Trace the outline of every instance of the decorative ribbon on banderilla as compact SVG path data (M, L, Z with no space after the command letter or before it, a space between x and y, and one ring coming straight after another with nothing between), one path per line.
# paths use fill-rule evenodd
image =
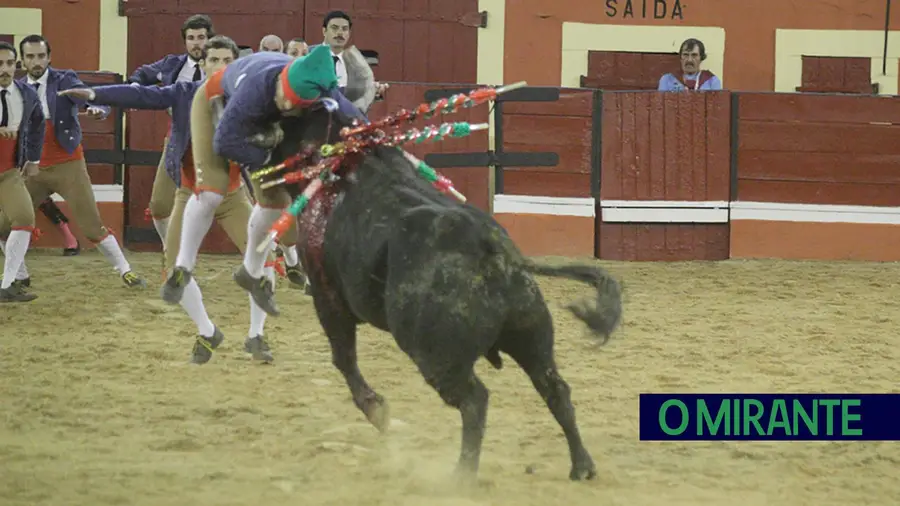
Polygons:
M430 119L435 116L449 114L495 99L500 94L526 86L525 81L505 86L480 88L467 94L455 94L449 97L428 103L423 103L411 110L401 109L395 113L368 124L359 124L355 120L354 125L340 130L341 143L322 145L318 150L308 149L290 157L276 166L262 169L252 174L254 180L261 181L260 188L265 189L284 184L291 184L310 181L305 189L274 223L264 241L257 246L257 252L263 252L290 228L312 198L329 180L333 179L348 155L360 154L379 146L399 146L410 143L420 144L426 141L441 141L448 137L464 137L475 131L485 130L490 126L486 123L476 124L458 122L424 126L421 130L413 128L403 133L396 129L400 124L412 122L419 118ZM450 194L462 202L466 202L466 197L456 190L451 181L406 151L401 151L407 160L415 166L417 173L441 191ZM266 176L273 175L287 169L291 170L272 180L262 181ZM391 133L384 132L386 128L394 129Z

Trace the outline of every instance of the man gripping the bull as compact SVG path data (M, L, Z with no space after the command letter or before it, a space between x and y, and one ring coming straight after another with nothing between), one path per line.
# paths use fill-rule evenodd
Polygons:
M196 189L192 201L198 212L185 214L183 236L204 237L210 227L214 213L228 187L228 159L252 172L261 169L268 161L271 152L253 142L255 138L278 138L278 123L282 117L297 115L323 97L337 101L341 114L366 121L366 117L336 89L337 81L329 48L322 47L296 59L283 53L261 52L242 57L224 69L214 74L198 88L193 100L191 112L191 135L196 174ZM290 196L284 188L277 187L263 190L254 184L256 200L249 220L243 265L233 273L235 281L250 294L259 306L270 315L278 315L272 282L263 275L267 252L259 253L255 247L263 240L271 226L290 203ZM170 279L166 284L167 289L179 291L190 276L184 276L184 270L190 271L189 259L195 257L200 244L189 244L182 242L176 265L182 281Z

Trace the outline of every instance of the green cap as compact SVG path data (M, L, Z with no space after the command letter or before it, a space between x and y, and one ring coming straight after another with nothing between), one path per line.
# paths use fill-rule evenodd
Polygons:
M335 65L329 46L317 46L306 55L297 58L286 66L281 76L286 97L295 103L302 101L308 101L318 99L324 91L329 90L337 86L337 77L335 71Z

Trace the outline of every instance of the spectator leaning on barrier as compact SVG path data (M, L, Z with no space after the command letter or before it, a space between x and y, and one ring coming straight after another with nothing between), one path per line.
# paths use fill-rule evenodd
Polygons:
M682 75L680 79L670 72L661 77L658 88L659 91L709 91L722 89L722 81L709 70L700 70L701 63L707 58L705 47L702 41L694 38L689 38L682 43L679 52L681 61Z

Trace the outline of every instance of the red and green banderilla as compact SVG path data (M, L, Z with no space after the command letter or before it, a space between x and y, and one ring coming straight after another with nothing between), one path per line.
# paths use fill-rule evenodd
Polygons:
M419 116L428 119L437 115L445 115L457 112L460 108L470 108L495 99L498 95L527 86L526 82L522 81L508 85L497 87L486 87L477 89L466 94L455 94L449 97L428 103L422 103L411 110L401 109L393 114L368 124L346 127L341 130L341 137L346 138L357 136L388 127L396 126L404 122L414 122Z
M352 138L343 143L322 145L320 153L330 159L340 158L352 153L358 153L376 146L396 146L408 143L421 144L427 140L440 141L447 137L463 137L468 135L472 132L489 128L489 123L473 124L462 122L444 123L438 126L429 125L420 130L413 128L406 132L393 135L383 135L377 138L373 137L362 140ZM312 169L306 168L286 173L279 178L261 183L261 189L267 189L278 185L299 183L314 177L321 168L317 166ZM418 159L410 160L415 166L423 165L426 169L417 169L420 174L445 192L453 186L448 179L436 175L433 170ZM278 167L264 169L255 173L253 177L261 177L277 171ZM339 159L335 162L322 162L325 163L340 163ZM453 193L459 199L461 194ZM465 201L464 197L459 200Z
M288 207L274 223L265 239L258 245L256 249L258 253L263 253L279 238L284 235L289 228L295 224L296 217L300 215L309 202L324 185L324 180L330 172L324 170L317 178L310 182L301 195Z

